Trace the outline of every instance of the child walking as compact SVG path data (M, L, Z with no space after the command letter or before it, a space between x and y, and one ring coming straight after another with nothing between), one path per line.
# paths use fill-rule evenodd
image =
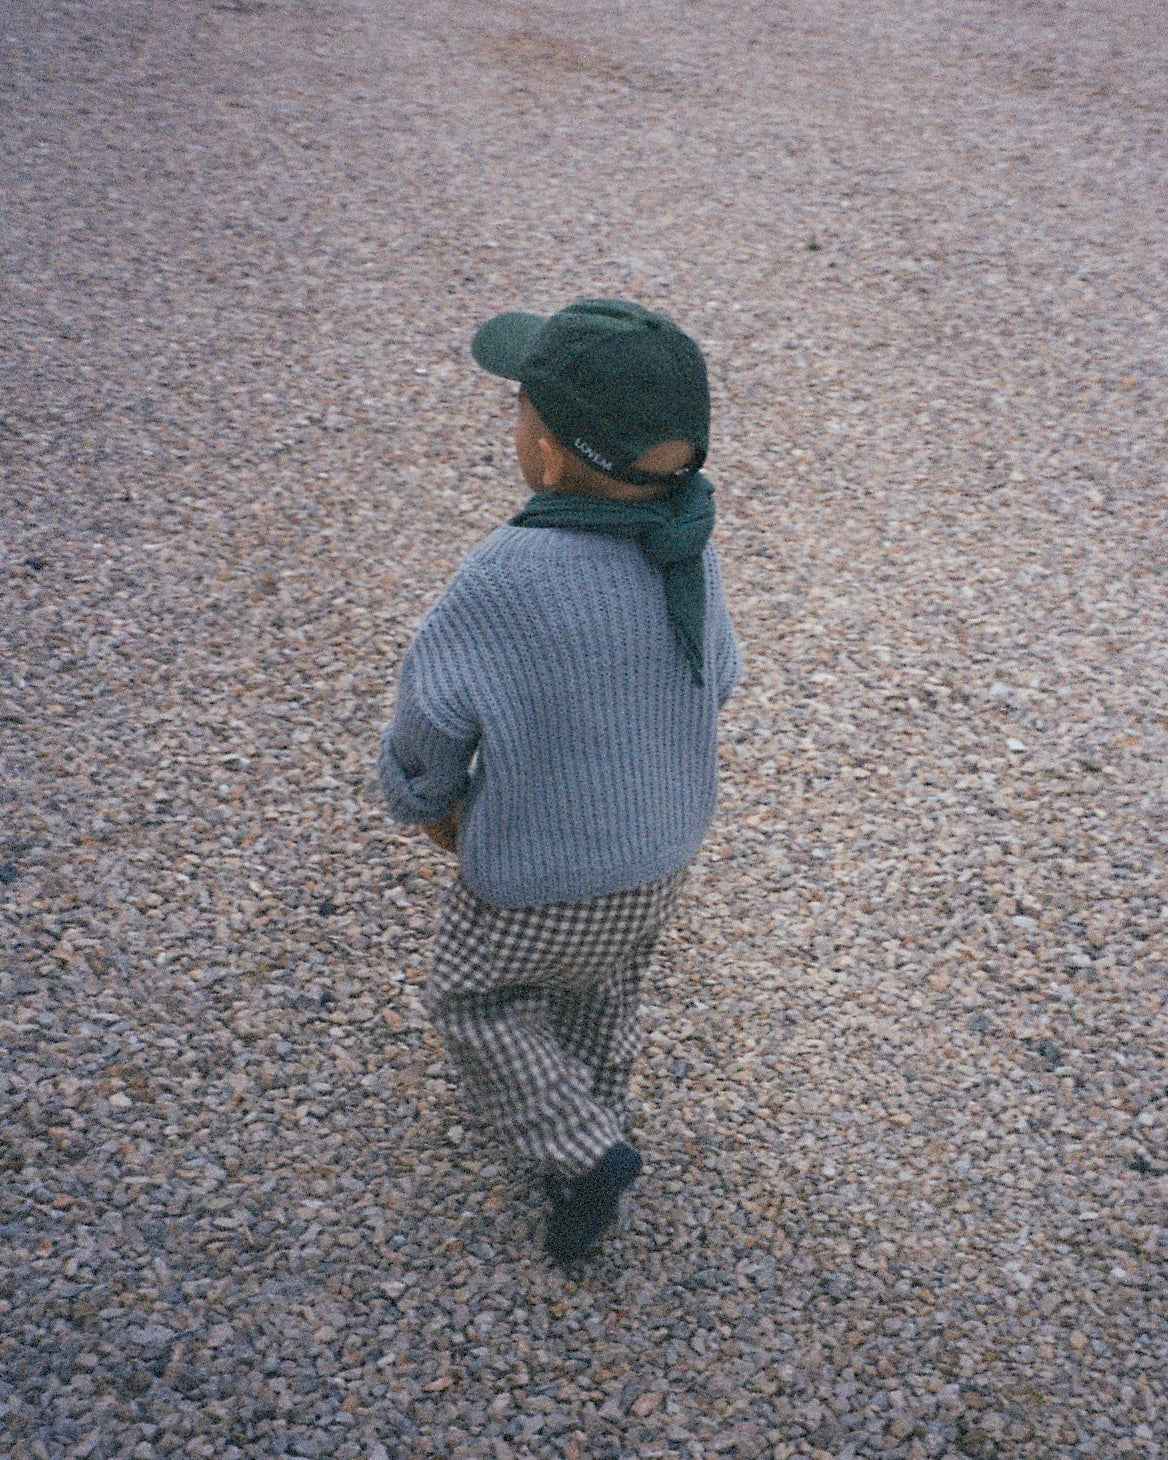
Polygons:
M669 319L623 300L591 299L547 317L513 311L487 321L472 340L472 357L487 371L519 383L515 444L519 468L532 497L522 511L471 551L420 627L402 665L393 720L382 734L378 771L394 818L422 827L459 858L459 875L440 918L426 998L468 1104L515 1153L543 1167L549 1200L546 1251L565 1264L586 1252L617 1217L621 1193L640 1175L641 1156L627 1138L626 1091L637 1051L640 979L715 809L717 715L741 671L711 536L714 517L711 482L700 472L708 449L710 404L705 364L698 346Z

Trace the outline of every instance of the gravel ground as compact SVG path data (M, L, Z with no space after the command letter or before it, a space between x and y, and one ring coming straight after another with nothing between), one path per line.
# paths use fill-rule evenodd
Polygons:
M613 4L357 0L2 0L3 515L0 1448L15 1459L183 1456L415 1457L1168 1456L1165 689L1168 34L1149 0L613 0ZM385 821L372 766L402 647L462 553L520 503L505 391L470 366L468 332L490 312L605 292L667 308L701 339L713 365L721 548L749 668L726 716L722 809L651 979L635 1117L648 1168L622 1227L592 1264L565 1276L541 1259L538 1197L462 1119L419 1002L431 915L451 862Z

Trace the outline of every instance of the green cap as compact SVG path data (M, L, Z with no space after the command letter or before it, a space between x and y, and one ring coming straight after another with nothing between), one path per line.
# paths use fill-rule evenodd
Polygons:
M544 423L563 446L603 473L630 483L656 485L688 478L703 465L709 445L710 402L706 366L699 347L670 319L622 299L582 299L549 317L512 311L492 318L475 333L470 350L476 362L491 373L519 382ZM649 448L674 439L693 445L695 458L678 472L663 474L638 471L632 464Z

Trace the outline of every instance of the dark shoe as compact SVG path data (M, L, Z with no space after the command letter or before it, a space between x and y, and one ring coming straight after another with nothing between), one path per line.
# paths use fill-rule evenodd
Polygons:
M642 1158L633 1147L621 1141L613 1145L588 1173L572 1181L548 1180L548 1192L551 1202L545 1245L546 1252L557 1262L566 1263L583 1255L615 1221L619 1213L620 1194L641 1174Z

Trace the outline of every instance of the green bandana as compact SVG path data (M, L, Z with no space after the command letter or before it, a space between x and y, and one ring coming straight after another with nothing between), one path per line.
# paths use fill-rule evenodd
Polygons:
M713 486L703 474L696 473L663 498L644 502L622 502L579 494L547 492L534 495L525 508L510 520L513 526L595 532L636 542L650 563L662 571L669 617L699 686L704 683L704 635L706 600L702 553L714 525Z

